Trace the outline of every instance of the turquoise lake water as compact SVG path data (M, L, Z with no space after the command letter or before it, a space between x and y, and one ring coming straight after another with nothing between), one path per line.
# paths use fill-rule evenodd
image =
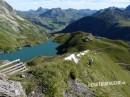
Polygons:
M35 57L40 56L55 56L57 52L56 47L60 45L59 44L55 42L54 42L51 40L50 40L45 43L40 44L30 47L24 47L20 50L10 53L0 54L0 60L10 60L13 61L11 60L21 59L21 61L26 61Z

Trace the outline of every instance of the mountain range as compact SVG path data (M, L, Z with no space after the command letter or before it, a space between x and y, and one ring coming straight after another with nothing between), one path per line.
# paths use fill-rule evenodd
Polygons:
M69 8L71 9L65 9L57 8L47 9L40 7L36 10L24 11L17 11L18 14L27 19L33 23L39 25L43 28L48 32L52 32L59 31L66 27L69 24L85 16L89 16L96 12L96 10L83 9L79 10L73 9Z
M60 32L69 32L82 31L92 33L93 35L105 37L113 39L130 40L130 22L129 7L128 7L125 9L121 9L114 7L109 7L111 8L107 8L102 10L97 11L96 13L91 16L87 16L80 19L74 22L69 25L64 29Z
M110 38L113 39L130 40L130 32L129 34L130 28L130 22L129 24L130 18L130 6L129 6L124 9L119 8L115 7L111 7L104 9L98 10L83 9L79 10L73 9L65 9L57 8L47 9L40 7L36 10L24 11L17 11L18 14L24 18L27 19L33 23L43 28L44 30L45 31L50 33L55 32L69 32L82 31L92 33L93 35Z
M30 22L27 20L23 18L18 15L17 14L15 10L6 2L4 0L0 0L0 50L3 51L8 51L16 49L18 47L26 45L38 43L42 41L46 40L46 36L43 30L38 27L39 26L34 25Z
M0 0L0 51L10 51L14 50L18 47L25 46L42 42L46 41L47 36L44 32L52 32L62 30L62 31L49 35L55 35L51 37L57 42L61 44L57 47L58 54L63 54L49 57L45 56L41 56L42 53L34 58L26 61L26 66L28 70L23 73L17 73L14 75L8 77L9 79L14 80L21 83L25 92L26 96L24 97L88 97L129 97L130 95L130 58L130 46L125 40L130 41L130 14L130 9L129 5L126 9L121 9L113 7L97 11L89 10L83 10L67 9L65 10L60 8L46 9L40 7L36 10L32 10L24 12L19 11L15 11L9 4L2 0ZM75 57L70 60L66 60L66 57L70 59L70 55L71 56ZM93 87L90 86L99 83L104 83L102 84L96 85ZM79 61L77 65L74 61L75 59ZM11 71L9 67L6 71ZM122 39L120 40L111 40L113 39ZM93 60L90 65L90 59ZM0 62L2 64L9 65L2 62ZM20 62L18 67L22 66ZM45 50L49 51L49 47ZM14 69L14 65L10 67ZM87 51L87 54L83 53ZM44 49L39 49L40 51ZM64 29L62 28L67 27Z

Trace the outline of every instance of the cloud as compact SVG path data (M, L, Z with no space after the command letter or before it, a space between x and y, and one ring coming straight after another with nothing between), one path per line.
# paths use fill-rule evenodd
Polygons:
M16 9L20 10L24 10L35 9L41 6L41 7L48 8L53 8L60 7L65 9L68 8L84 9L88 8L93 9L100 9L112 6L121 7L125 7L129 5L130 4L130 0L5 0L10 4Z

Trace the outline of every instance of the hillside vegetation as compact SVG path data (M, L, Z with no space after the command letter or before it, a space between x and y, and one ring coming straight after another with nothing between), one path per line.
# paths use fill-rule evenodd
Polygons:
M82 51L87 49L92 50L94 50L98 52L104 52L108 54L112 59L116 59L119 63L121 62L130 63L129 58L130 60L130 47L127 42L126 42L119 40L112 40L105 38L99 37L95 37L91 34L84 32L77 32L70 34L71 33L61 35L59 36L55 39L56 41L61 43L61 44L57 49L59 54L76 52Z
M129 62L130 57L129 46L128 44L122 41L115 41L103 38L97 38L93 36L90 34L81 32L77 32L77 33L61 35L56 38L57 41L63 43L64 47L67 51L66 50L67 54L62 55L55 57L42 57L34 58L32 61L28 62L28 68L30 68L28 72L29 76L30 74L32 76L24 78L19 78L18 76L12 77L12 79L21 81L23 84L28 95L34 90L36 95L37 91L38 88L38 94L41 94L40 93L46 97L129 97L130 93L129 91L130 89L130 78L129 76L130 72L128 66L121 65L118 63L130 64L130 60ZM75 64L74 62L70 61L65 61L64 58L73 53L77 54L81 51L86 50L87 48L91 51L85 55L81 57L79 64ZM110 81L123 81L127 84L123 85L112 86L98 87L90 87L89 85L90 83L103 82L107 82ZM91 66L89 65L88 64L90 57L93 58L94 62ZM84 86L86 91L82 92L82 90ZM76 84L77 79L79 82L79 84ZM75 89L72 84L69 83L73 83L75 87ZM66 44L65 46L64 44L65 42ZM89 93L89 96L85 96L88 95ZM80 88L77 87L80 86ZM30 82L31 79L31 84ZM79 91L81 92L76 92Z
M17 15L14 9L7 3L3 0L1 0L0 3L0 50L3 51L8 51L16 49L16 47L18 47L26 45L34 44L39 43L46 40L46 36L47 37L43 30L38 27L39 26L34 25L30 22L24 19Z

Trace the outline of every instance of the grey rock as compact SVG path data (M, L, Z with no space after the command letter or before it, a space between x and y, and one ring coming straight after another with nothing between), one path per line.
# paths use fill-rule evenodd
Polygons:
M4 97L26 97L26 95L24 91L20 82L13 81L9 80L0 80L0 95Z
M64 97L94 97L94 93L84 84L77 80L71 80L71 78L68 82L69 87L68 88L64 93Z

